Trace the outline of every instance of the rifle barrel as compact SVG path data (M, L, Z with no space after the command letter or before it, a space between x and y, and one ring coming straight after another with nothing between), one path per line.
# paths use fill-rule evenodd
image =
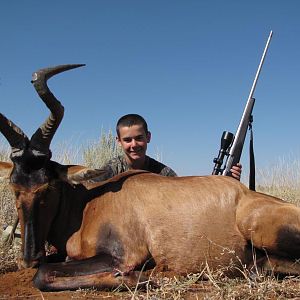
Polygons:
M269 47L270 42L273 34L273 31L271 30L265 47L260 63L258 69L256 73L255 78L253 83L249 94L248 101L253 97L254 91L256 87L257 81L261 71L265 58L267 51Z
M264 50L253 82L248 98L243 114L236 133L233 143L230 149L229 154L226 165L223 171L222 175L229 175L230 173L231 166L239 162L243 145L243 143L249 123L245 124L246 118L247 115L251 116L254 103L253 96L259 76L262 68L269 45L273 34L272 30L271 30ZM235 151L238 149L240 151Z

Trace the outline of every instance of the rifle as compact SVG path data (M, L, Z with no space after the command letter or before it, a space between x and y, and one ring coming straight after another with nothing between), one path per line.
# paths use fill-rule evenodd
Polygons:
M219 151L218 157L213 160L215 164L212 174L217 175L232 176L230 169L240 161L240 159L248 127L251 129L252 127L252 111L254 106L255 100L253 96L260 73L269 45L273 32L271 31L268 38L258 69L256 73L254 81L251 88L245 108L235 136L233 133L226 131L223 132L221 139L221 147ZM227 156L226 162L224 167L222 169L223 161L225 156Z

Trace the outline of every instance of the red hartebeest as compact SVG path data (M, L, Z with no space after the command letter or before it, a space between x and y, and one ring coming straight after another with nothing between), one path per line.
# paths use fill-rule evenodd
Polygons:
M300 257L300 208L276 198L249 190L243 184L229 177L219 176L164 177L141 171L134 171L121 174L105 182L91 183L87 180L102 173L102 170L91 170L82 166L61 165L51 160L50 142L63 116L63 107L50 91L46 83L50 76L81 65L65 65L52 68L44 69L34 73L33 83L39 95L51 111L50 116L30 139L12 122L0 113L0 130L8 141L12 149L11 156L12 163L1 163L1 174L7 174L16 197L16 204L21 225L23 261L24 267L40 266L33 283L41 290L54 290L73 289L94 286L100 288L117 286L123 281L132 286L137 282L137 271L143 267L180 273L197 272L207 263L212 269L221 266L232 266L230 274L235 275L240 264L249 268L255 263L259 267L272 269L276 272L292 274L300 274L300 268L296 262ZM71 261L65 262L45 263L45 240L55 246L62 257L68 256Z

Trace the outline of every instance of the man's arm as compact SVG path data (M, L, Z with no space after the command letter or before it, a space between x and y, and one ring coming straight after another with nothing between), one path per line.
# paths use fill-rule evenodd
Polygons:
M92 182L98 182L107 180L122 172L123 168L122 167L122 161L119 156L115 158L110 160L103 166L101 168L104 172L104 173L97 177L90 180Z
M173 177L177 177L177 175L175 171L174 171L170 168L166 166L165 169L164 167L160 173L160 175L164 176Z

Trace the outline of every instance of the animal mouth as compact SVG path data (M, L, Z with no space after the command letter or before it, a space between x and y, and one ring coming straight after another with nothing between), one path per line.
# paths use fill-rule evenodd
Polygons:
M23 258L22 262L22 266L26 268L33 268L37 267L42 264L45 260L45 251L39 251L34 257L30 258Z
M23 260L22 265L25 268L36 268L41 264L41 260L40 259L37 259L28 261Z

